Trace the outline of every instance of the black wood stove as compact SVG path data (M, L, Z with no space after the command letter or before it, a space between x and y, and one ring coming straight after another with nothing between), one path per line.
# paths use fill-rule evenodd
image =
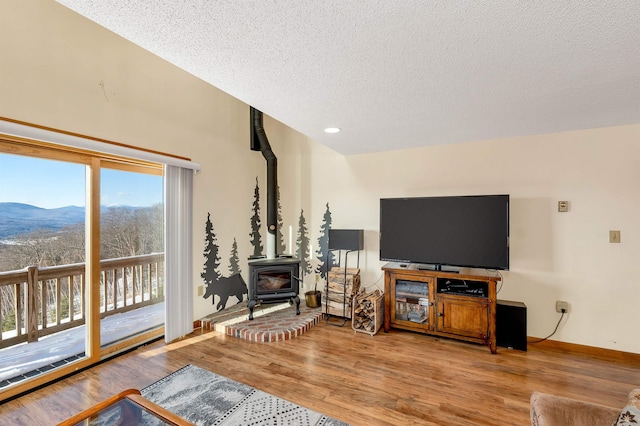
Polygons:
M300 314L299 281L299 259L291 258L281 257L283 258L264 259L254 260L249 262L249 268L248 305L250 313L248 319L253 320L253 310L258 302L269 303L288 301L292 304L296 303L296 314Z

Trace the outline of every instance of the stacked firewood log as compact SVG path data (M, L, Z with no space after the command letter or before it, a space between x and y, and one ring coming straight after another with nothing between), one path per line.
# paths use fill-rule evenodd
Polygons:
M383 316L383 296L380 290L377 289L368 293L361 291L354 297L352 327L355 331L367 333L373 335L379 330L382 324Z
M328 273L326 297L323 301L323 308L325 312L331 315L343 317L347 318L351 318L352 312L352 301L353 297L358 291L360 287L360 272L359 268L347 268L346 273L344 268L337 267L333 267Z

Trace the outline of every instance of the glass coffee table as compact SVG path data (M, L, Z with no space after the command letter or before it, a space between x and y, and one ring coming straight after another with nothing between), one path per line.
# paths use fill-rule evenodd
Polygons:
M193 424L157 405L141 396L140 391L133 389L129 389L95 405L62 422L57 426L131 426L146 425L157 426L166 425L193 426Z

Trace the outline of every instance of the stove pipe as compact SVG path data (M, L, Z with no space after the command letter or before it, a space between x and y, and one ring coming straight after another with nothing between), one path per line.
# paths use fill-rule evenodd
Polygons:
M262 112L250 106L251 146L251 150L257 151L261 151L267 163L267 223L266 256L269 260L277 257L276 248L277 212L277 159L271 148L263 126L263 116Z

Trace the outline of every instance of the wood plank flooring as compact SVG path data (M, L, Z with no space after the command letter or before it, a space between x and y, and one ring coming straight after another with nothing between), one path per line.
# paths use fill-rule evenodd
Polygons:
M621 408L630 389L640 386L640 356L601 350L565 350L574 346L548 342L530 344L527 352L498 348L498 354L492 356L487 347L403 331L380 332L374 336L353 332L348 325L343 328L328 326L323 322L298 338L274 343L254 343L213 332L193 335L169 345L157 341L0 406L0 425L45 425L54 424L126 388L143 388L186 364L190 363L355 425L529 425L529 397L534 390L571 397Z

